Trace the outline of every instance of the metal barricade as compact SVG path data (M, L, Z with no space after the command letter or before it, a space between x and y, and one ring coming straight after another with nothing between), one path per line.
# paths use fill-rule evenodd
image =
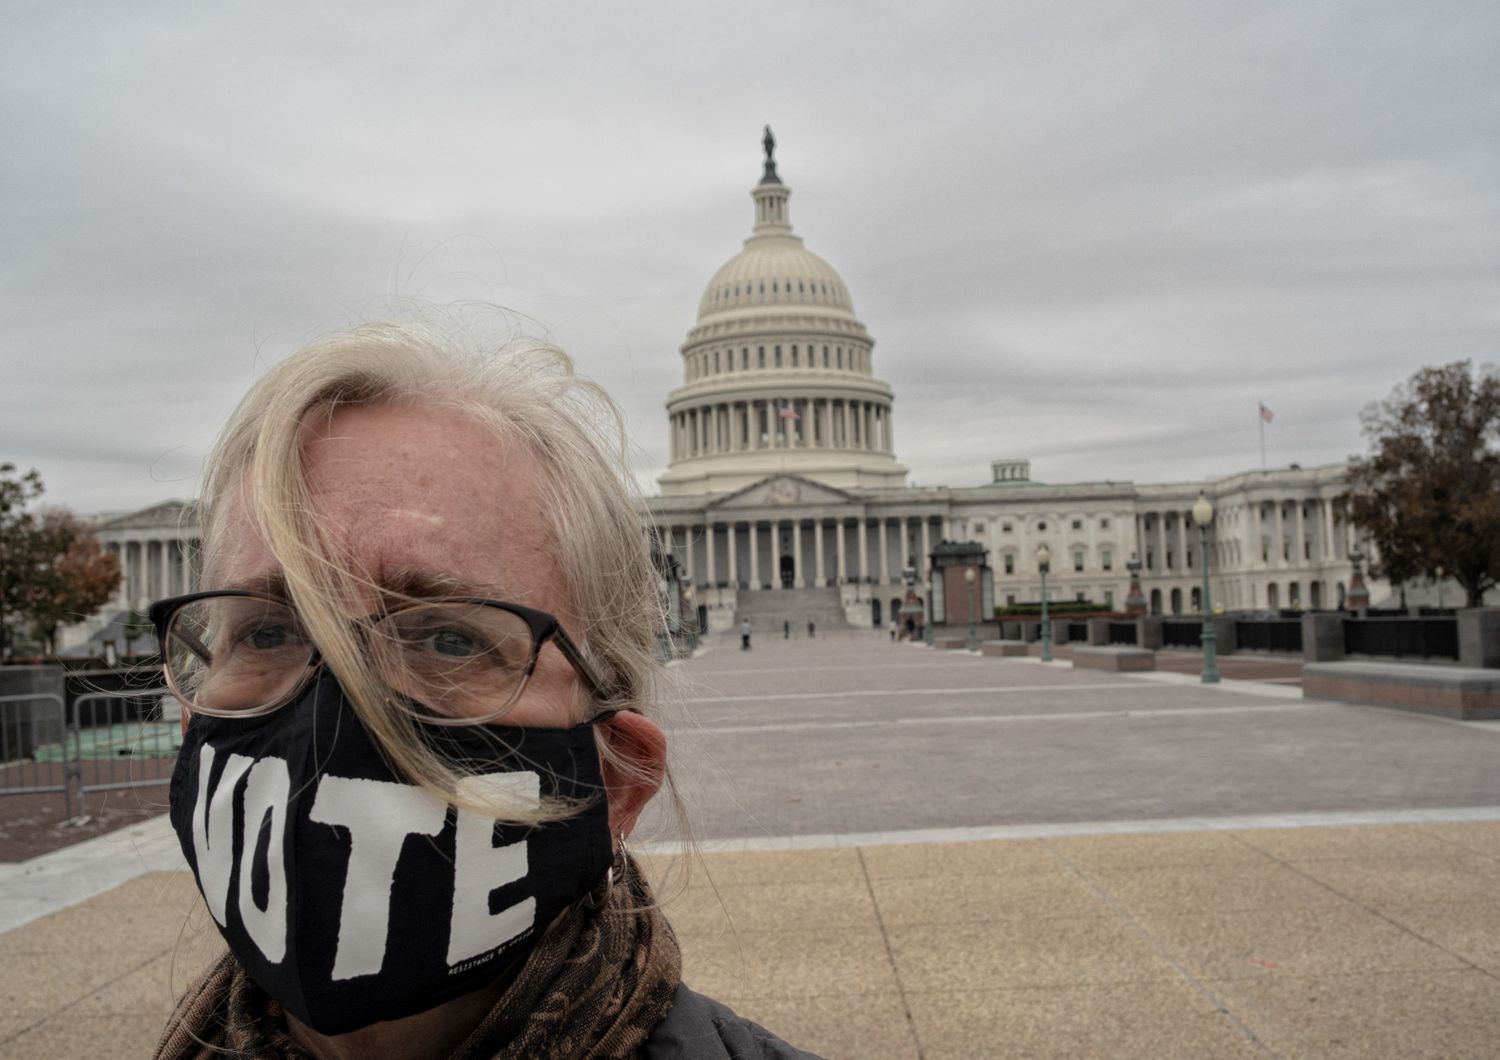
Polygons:
M72 767L81 793L139 788L168 783L181 741L180 707L165 688L157 688L91 692L76 696L69 711L68 740Z
M54 693L31 693L0 697L0 796L30 795L61 792L64 796L66 818L72 818L72 800L63 697Z

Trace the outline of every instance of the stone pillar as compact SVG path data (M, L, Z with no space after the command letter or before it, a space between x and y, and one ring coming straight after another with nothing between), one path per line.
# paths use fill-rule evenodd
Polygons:
M716 558L715 554L716 544L716 524L708 522L704 529L704 538L706 545L705 569L707 581L710 587L715 587L717 583ZM693 578L693 562L692 530L689 530L689 576Z
M846 529L843 519L840 515L835 524L836 546L836 562L837 578L841 586L847 582Z
M1325 530L1323 544L1323 555L1326 560L1335 558L1334 523L1333 504L1330 499L1323 498L1322 503L1324 517L1323 521Z
M859 546L859 579L863 582L868 582L870 573L868 551L868 521L866 517L861 516L859 524L858 542Z
M1329 613L1304 613L1302 617L1303 657L1306 662L1336 661L1345 658L1344 621L1345 617L1341 612Z
M1296 502L1294 553L1293 559L1294 565L1299 566L1304 563L1309 550L1306 547L1306 527L1303 507L1304 502L1300 497Z
M894 455L894 442L892 410L888 405L885 410L885 434L886 452Z
M1285 533L1283 503L1278 497L1275 503L1274 536L1274 548L1273 565L1279 567L1285 565Z
M879 573L881 585L890 585L888 556L887 519L883 516L879 521L878 544L880 551Z
M737 551L737 524L732 520L728 525L728 547L727 556L730 587L737 590L739 586L739 573Z
M752 590L761 589L758 560L758 523L752 519L749 523L749 538L748 543L750 554L750 576L749 583Z
M840 403L840 412L842 424L840 447L847 449L851 444L851 416L850 403L847 399Z
M918 561L918 577L925 582L929 576L928 567L930 551L930 541L929 537L930 527L930 520L924 515L921 520L921 541L922 555Z
M814 524L815 569L816 587L820 588L826 586L824 544L823 520L819 517Z
M1179 569L1185 572L1189 569L1187 563L1188 537L1184 512L1178 511L1176 515L1178 544L1178 563Z
M793 544L794 573L793 588L805 588L807 581L803 566L802 542L801 533L801 520L798 516L792 520L793 536L792 540Z
M1457 610L1459 650L1459 662L1462 667L1500 669L1500 608L1468 608Z
M1137 619L1137 646L1149 650L1159 650L1163 644L1163 625L1164 619L1160 616L1147 615Z

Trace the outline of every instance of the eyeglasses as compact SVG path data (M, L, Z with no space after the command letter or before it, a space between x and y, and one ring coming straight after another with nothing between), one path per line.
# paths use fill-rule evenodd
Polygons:
M384 641L368 654L379 676L413 715L437 725L481 724L499 718L521 697L545 643L552 641L578 673L588 693L598 701L608 700L609 692L553 615L512 603L476 598L446 598L415 602L377 611L368 617L370 636ZM268 714L293 701L323 661L294 607L285 600L252 591L219 590L158 601L148 611L159 638L166 682L173 695L193 711L211 716L248 718Z

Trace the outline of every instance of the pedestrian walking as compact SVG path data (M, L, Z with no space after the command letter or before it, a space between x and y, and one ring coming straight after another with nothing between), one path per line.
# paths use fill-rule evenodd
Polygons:
M808 623L808 634L809 638L815 637L815 623L811 619Z
M790 635L790 625L789 620L784 620L783 627L784 625L784 639L789 639Z
M752 629L751 624L747 618L740 623L741 645L742 650L751 650L751 633Z

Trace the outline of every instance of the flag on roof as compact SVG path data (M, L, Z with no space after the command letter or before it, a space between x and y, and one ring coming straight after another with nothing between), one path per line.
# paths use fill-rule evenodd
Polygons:
M1259 403L1259 412L1260 416L1264 422L1269 423L1273 422L1274 418L1274 413L1262 403Z

